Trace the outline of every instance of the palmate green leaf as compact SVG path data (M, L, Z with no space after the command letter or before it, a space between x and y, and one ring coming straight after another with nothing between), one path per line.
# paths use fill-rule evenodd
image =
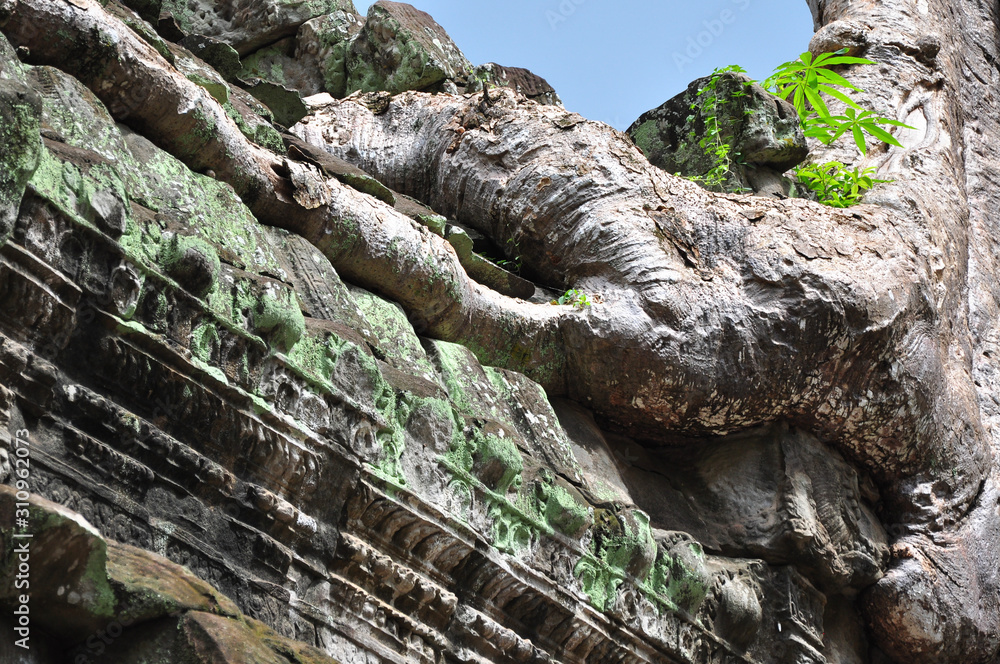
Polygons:
M804 135L808 138L814 138L818 140L824 145L828 145L833 142L833 131L829 129L816 127L805 130Z
M801 118L808 114L806 109L804 89L801 85L794 88L793 100L793 104Z
M867 190L871 189L874 184L890 181L871 177L876 171L870 167L860 171L857 167L850 169L840 162L833 161L822 164L806 164L796 169L795 173L800 183L813 192L821 203L832 207L845 208L860 202Z

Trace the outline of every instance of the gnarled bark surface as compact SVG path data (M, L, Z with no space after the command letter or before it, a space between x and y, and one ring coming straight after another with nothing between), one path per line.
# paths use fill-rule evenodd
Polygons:
M555 380L529 366L512 366L541 382L550 392L578 399L627 431L652 442L675 443L678 436L719 434L782 419L816 432L873 473L892 509L887 515L905 535L896 542L897 558L885 579L869 592L870 618L888 650L902 660L985 657L995 649L997 612L995 556L997 523L991 445L983 429L970 369L969 336L964 323L965 241L961 221L941 222L962 204L960 187L940 186L929 196L925 176L880 193L887 205L842 212L799 201L773 203L751 198L713 196L650 167L623 136L598 123L568 124L565 114L503 97L487 108L480 99L431 98L409 93L396 99L383 116L346 99L301 122L299 135L359 164L385 182L504 242L512 238L527 263L548 283L600 293L604 303L565 324L566 374ZM486 362L510 367L510 358L486 351Z

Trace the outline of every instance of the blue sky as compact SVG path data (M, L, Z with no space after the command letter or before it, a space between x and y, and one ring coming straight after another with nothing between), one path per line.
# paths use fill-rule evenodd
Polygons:
M754 78L765 79L776 65L795 58L806 49L812 34L812 19L805 0L659 0L411 0L412 5L431 14L475 65L490 62L528 68L546 79L559 93L568 109L625 130L638 116L683 90L691 80L709 73L716 67L740 63ZM372 2L354 2L363 15Z

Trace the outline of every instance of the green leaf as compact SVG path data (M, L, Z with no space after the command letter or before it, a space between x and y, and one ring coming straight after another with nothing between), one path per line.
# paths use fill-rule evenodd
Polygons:
M855 142L859 149L862 155L866 155L866 144L864 134L859 126L852 127L852 131Z
M869 128L866 128L869 134L884 142L897 147L905 147L896 138L886 131L874 125Z
M842 92L826 85L820 84L819 86L819 90L843 102L849 106L857 109L861 108L855 101Z
M825 103L819 94L810 88L807 87L802 89L813 109L819 113L821 117L830 117L830 112Z
M822 69L817 72L824 80L833 85L837 85L841 87L845 87L858 92L862 91L846 79L837 73L827 69Z
M908 129L915 130L916 128L908 125L900 121L887 118L879 117L877 121L881 124L886 124L900 127Z
M867 65L874 64L874 61L863 58L848 56L835 56L824 61L824 66L832 66L853 64L854 65Z

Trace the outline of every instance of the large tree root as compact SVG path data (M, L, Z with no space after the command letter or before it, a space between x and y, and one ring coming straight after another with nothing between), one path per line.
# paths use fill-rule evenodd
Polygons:
M778 419L790 420L823 436L879 478L890 519L905 523L897 547L898 561L885 580L871 591L872 621L883 645L901 661L979 661L995 651L997 514L990 457L969 372L938 295L945 276L934 261L936 247L919 224L890 210L871 207L843 213L808 203L712 195L651 168L622 134L555 109L540 108L504 92L468 98L403 94L380 116L351 100L333 104L301 127L299 133L374 172L388 185L421 198L442 211L488 232L503 245L510 238L538 277L554 285L573 285L601 295L603 302L584 311L524 303L497 295L469 280L448 245L384 204L248 142L218 103L93 1L8 0L0 4L0 27L13 44L30 48L32 61L58 66L86 83L117 116L198 171L210 168L240 194L261 221L298 232L320 247L345 277L400 302L425 334L467 344L487 363L523 371L551 391L578 399L637 436L666 444L681 436L720 434ZM937 605L927 608L921 593L930 586Z

